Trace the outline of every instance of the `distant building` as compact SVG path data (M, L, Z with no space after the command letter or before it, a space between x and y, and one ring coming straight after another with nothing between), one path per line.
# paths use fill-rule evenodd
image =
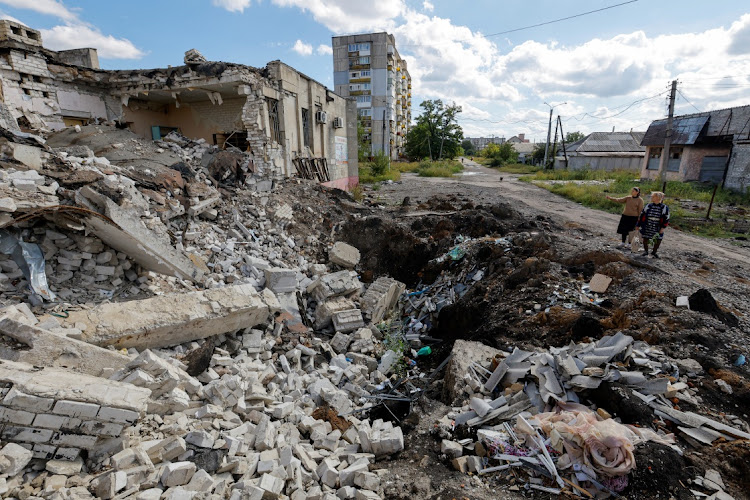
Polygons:
M744 192L750 187L750 105L685 115L675 116L673 122L672 141L670 149L666 175L668 180L696 181L716 183L723 183L728 188ZM667 119L661 119L651 123L641 143L646 149L646 157L642 163L641 177L646 178L657 178L665 139Z
M486 137L470 138L466 138L471 142L474 147L476 151L480 151L486 148L488 144L492 143L497 144L502 144L506 142L506 139L503 137L496 137Z
M529 140L525 138L525 134L521 133L508 139L507 142L514 143L527 143L531 142Z
M512 143L514 149L518 154L518 163L528 164L532 164L533 162L532 158L533 152L537 146L537 143L531 143L527 141L525 142L516 142Z
M594 170L628 170L639 171L646 153L646 148L640 144L645 132L594 132L573 143L564 145L567 156L567 165L565 161L562 145L557 146L555 161L555 168L567 168L573 170L588 168Z
M412 86L406 62L399 55L393 35L383 32L332 37L335 92L340 95L356 97L358 113L364 124L367 135L371 141L373 154L383 151L394 159L403 154L407 134L411 120L411 90Z

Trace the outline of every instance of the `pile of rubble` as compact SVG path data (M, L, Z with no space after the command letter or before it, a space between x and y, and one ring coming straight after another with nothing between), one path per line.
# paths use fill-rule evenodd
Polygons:
M250 155L191 141L174 133L152 144L105 125L68 128L44 140L18 132L6 134L2 147L5 157L0 179L1 239L0 392L0 492L3 496L81 498L189 498L208 495L232 498L380 498L384 471L374 467L375 462L398 453L405 447L401 428L390 421L367 419L367 410L394 386L397 354L382 343L383 334L374 326L392 314L405 285L384 276L366 288L353 270L360 260L357 249L339 241L327 249L317 237L286 232L294 227L292 206L272 193L276 179L254 169ZM318 263L322 252L329 251L329 264Z

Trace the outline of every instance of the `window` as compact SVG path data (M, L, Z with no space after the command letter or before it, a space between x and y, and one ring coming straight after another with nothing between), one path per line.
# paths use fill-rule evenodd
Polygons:
M366 64L370 64L370 57L368 56L363 56L358 58L358 64L362 65Z
M310 121L309 110L301 107L301 113L303 133L303 137L304 145L308 147L312 150L312 143L310 131Z
M370 77L371 75L371 71L369 70L364 70L360 72L360 76L363 77Z
M363 90L370 90L371 88L371 84L369 83L364 83L360 85Z
M359 74L360 73L354 72L351 73L351 78L358 78Z
M372 116L372 109L370 108L366 108L358 110L358 115L364 117L368 117Z
M357 96L357 102L360 103L370 103L371 101L371 96L369 95L364 95L360 96Z
M22 36L22 33L20 28L15 26L11 26L11 30L13 34L18 36Z
M267 100L269 120L270 126L270 132L271 140L277 143L281 143L280 132L279 118L278 109L278 100L269 98Z
M363 51L369 51L370 49L370 44L369 42L367 43L356 43L348 44L348 51L350 52Z

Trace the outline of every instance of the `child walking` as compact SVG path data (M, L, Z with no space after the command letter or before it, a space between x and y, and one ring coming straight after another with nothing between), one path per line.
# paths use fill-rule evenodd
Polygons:
M652 253L652 258L658 258L657 252L663 239L665 230L669 223L670 215L669 207L663 202L665 196L663 192L653 192L651 196L651 202L643 210L637 224L640 230L643 241L644 249L643 256L648 256L648 243L653 238L654 242Z
M616 232L621 235L622 241L617 248L625 248L627 235L634 230L638 222L639 217L644 207L644 203L640 195L640 187L633 187L629 196L618 198L606 196L608 200L624 204L625 206Z

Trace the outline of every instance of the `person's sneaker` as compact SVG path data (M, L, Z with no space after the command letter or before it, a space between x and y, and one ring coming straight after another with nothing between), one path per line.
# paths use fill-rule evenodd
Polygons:
M658 259L660 257L656 254L658 253L652 253L651 256L652 254L652 258Z
M648 253L647 249L646 251L644 251L641 255L645 257L647 257L649 253Z

